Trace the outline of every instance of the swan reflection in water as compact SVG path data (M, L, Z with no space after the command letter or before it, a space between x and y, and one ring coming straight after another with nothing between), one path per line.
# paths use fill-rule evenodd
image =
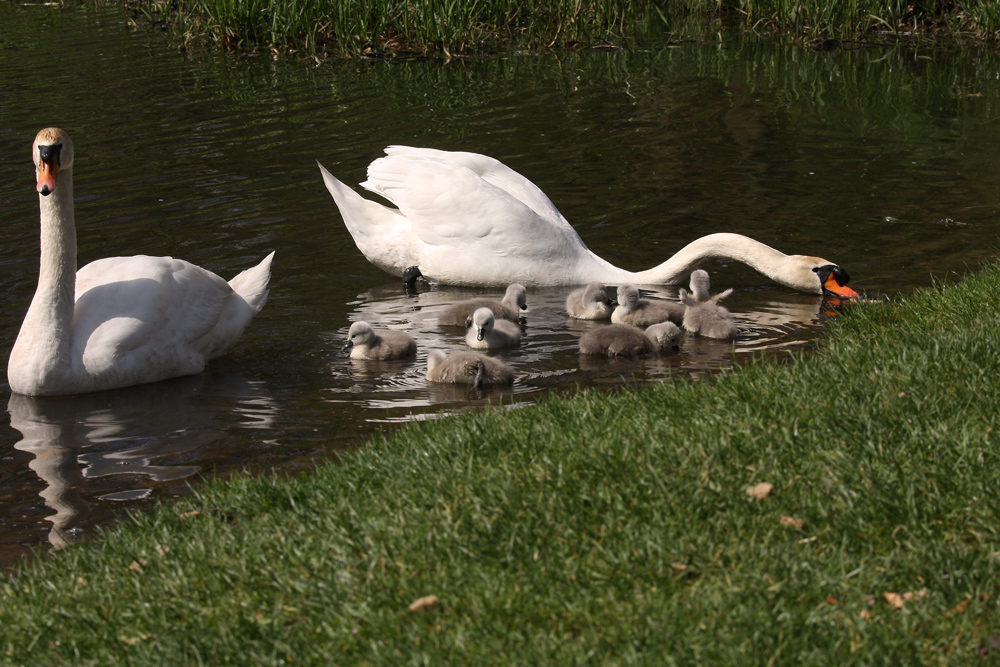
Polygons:
M38 493L54 513L45 519L52 524L47 539L56 550L72 542L81 524L85 524L96 510L94 501L136 501L150 496L156 487L192 477L218 460L220 455L208 446L225 438L229 428L271 429L278 410L262 381L250 381L219 359L203 374L112 391L66 397L30 397L13 393L8 403L11 426L23 436L13 447L35 456L28 464L46 486Z

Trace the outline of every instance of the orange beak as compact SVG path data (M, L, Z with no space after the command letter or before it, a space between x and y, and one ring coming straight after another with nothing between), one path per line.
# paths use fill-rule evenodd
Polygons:
M858 298L860 295L853 289L845 285L840 285L836 280L833 273L831 273L824 284L824 289L843 298Z
M57 177L59 169L58 163L54 161L50 162L42 161L40 164L36 189L40 195L46 196L52 192L56 187Z

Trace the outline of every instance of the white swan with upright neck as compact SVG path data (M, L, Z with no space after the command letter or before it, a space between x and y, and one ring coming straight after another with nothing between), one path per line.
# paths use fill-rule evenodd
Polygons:
M637 273L618 268L594 254L538 186L492 157L471 153L392 145L368 167L368 179L360 185L394 203L395 209L364 198L319 165L324 180L358 248L371 263L396 276L415 266L429 281L457 285L580 285L598 281L608 284L684 284L692 270L710 259L725 258L743 262L776 282L809 293L854 297L858 294L846 286L850 276L839 266L819 257L787 255L741 234L715 233L693 241L659 266Z
M41 219L41 241L38 285L8 360L8 381L12 392L30 395L65 395L124 387L202 372L207 361L228 351L267 300L272 252L254 267L240 273L228 283L216 274L184 261L168 257L137 256L104 258L76 270L77 250L73 199L73 145L68 135L57 127L40 130L33 145Z

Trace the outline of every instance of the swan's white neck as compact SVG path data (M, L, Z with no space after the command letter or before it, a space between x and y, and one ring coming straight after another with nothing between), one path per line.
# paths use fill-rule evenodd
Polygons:
M794 280L788 275L789 261L791 257L762 243L743 235L728 233L715 233L700 238L688 244L668 260L657 266L647 270L633 273L627 271L629 280L637 284L682 284L687 282L690 272L709 260L721 258L736 260L744 263L778 283L803 289L800 285L793 284Z
M41 301L52 303L60 312L71 320L75 295L76 263L77 248L73 199L72 171L65 171L60 174L59 186L48 196L39 196L41 223L39 284L32 306Z
M71 368L70 351L75 298L76 264L76 238L71 169L60 172L57 186L49 196L39 195L41 222L39 278L37 288L12 351L8 376L13 391L18 392L22 382L38 382L67 371Z

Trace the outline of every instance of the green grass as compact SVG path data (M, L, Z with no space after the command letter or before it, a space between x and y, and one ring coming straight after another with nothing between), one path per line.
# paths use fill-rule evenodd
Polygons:
M950 35L970 35L981 39L994 40L998 37L998 4L992 0L965 0L957 2L949 0L820 0L721 0L720 6L742 16L746 24L789 30L808 36L854 39L871 38L873 32L882 32L897 36L918 34L943 30Z
M806 39L882 40L917 35L943 34L995 41L1000 37L1000 4L992 0L776 0L551 0L527 3L520 0L118 0L137 23L173 25L186 44L209 43L228 50L251 51L261 48L287 53L347 56L389 54L445 55L494 53L505 48L540 48L585 45L620 45L631 39L667 32L714 34L722 23L758 30L789 31Z
M597 44L613 43L660 18L654 0L550 0L529 3L518 0L121 0L122 7L139 20L177 25L187 42L208 41L224 48L248 51L260 46L301 51L313 54L329 52L341 55L369 55L390 52L437 54L491 53L510 44L526 47L561 46L578 43Z
M1000 435L1000 264L951 286L940 286L897 302L856 304L830 324L828 342L817 353L782 364L759 361L700 383L681 382L608 394L587 391L520 410L489 411L414 425L293 481L239 477L202 486L197 497L135 518L91 541L29 563L0 585L0 663L87 665L136 664L440 664L473 665L604 664L821 665L990 664L1000 660ZM769 497L753 500L746 489L763 481L774 485ZM407 605L432 593L439 604L415 613Z

